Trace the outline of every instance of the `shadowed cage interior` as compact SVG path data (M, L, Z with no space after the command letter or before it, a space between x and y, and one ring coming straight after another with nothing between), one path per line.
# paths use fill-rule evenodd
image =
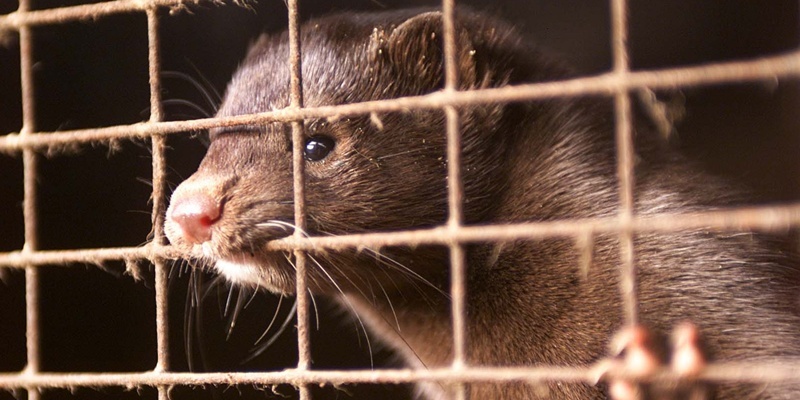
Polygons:
M163 238L163 218L170 190L194 171L205 149L193 135L220 122L199 117L213 114L215 99L207 101L202 94L222 89L258 32L285 30L298 6L294 2L266 1L242 5L173 0L94 2L86 0L18 1L0 3L0 327L0 398L366 398L407 398L410 384L419 379L529 381L533 385L545 379L586 380L590 371L578 368L499 369L476 366L419 373L402 371L385 349L367 346L365 333L331 304L300 304L297 320L265 352L250 360L253 348L265 328L264 315L288 318L291 302L267 294L233 291L201 271L191 275ZM501 1L489 6L477 1L459 2L503 16L519 27L522 34L575 65L583 74L561 86L532 85L489 93L492 101L551 96L597 95L639 102L644 88L669 92L663 105L677 98L685 115L676 123L682 149L709 171L753 188L759 203L687 221L658 220L663 231L701 224L721 229L766 230L792 235L798 247L800 220L800 90L800 6L796 0L707 2L546 1ZM349 1L336 3L309 0L300 2L298 21L338 10L370 10L441 4L434 1ZM485 233L534 237L567 229L579 244L591 228L565 223L564 227L530 225ZM399 233L370 237L374 244L437 241L437 234L416 236ZM302 110L254 115L253 121L291 121L308 115ZM193 305L188 286L202 280L209 300ZM369 106L332 110L329 116L369 114ZM248 305L235 315L227 305L240 295ZM436 100L448 105L459 103L458 92ZM624 111L616 122L622 131L632 122ZM456 282L455 321L463 320ZM360 243L341 236L338 246L353 247ZM608 230L623 235L630 234L618 222ZM630 206L622 205L619 220L630 218ZM636 184L622 182L620 193L630 192ZM454 224L454 239L464 228ZM624 277L633 265L620 266ZM632 171L631 159L620 170ZM468 340L456 330L455 341ZM635 305L635 293L624 300ZM428 107L423 98L415 106Z

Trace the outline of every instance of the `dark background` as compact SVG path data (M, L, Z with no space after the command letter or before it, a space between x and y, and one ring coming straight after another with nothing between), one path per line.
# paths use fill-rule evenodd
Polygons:
M97 20L38 27L34 29L37 130L52 131L135 123L148 119L148 93L146 21L143 13L102 17ZM750 186L763 204L800 199L800 87L796 80L684 90L687 117L679 126L679 147L710 171ZM141 282L121 273L125 266L110 262L102 267L77 265L43 268L41 310L42 366L45 371L123 372L152 370L156 362L152 273ZM150 194L151 160L148 141L124 141L115 146L91 145L41 159L39 182L40 249L71 249L141 245L147 241L150 228ZM797 47L800 35L798 2L794 0L759 2L744 0L693 1L631 1L631 52L633 69L663 68L776 54ZM171 345L174 370L187 371L187 329L196 371L278 370L296 365L296 346L292 328L257 359L242 364L277 308L277 299L265 294L256 295L239 317L231 338L226 340L227 318L223 311L228 289L220 285L209 290L201 322L187 314L197 315L198 308L185 309L190 276L179 264L170 278ZM162 11L161 30L163 70L184 73L221 91L251 42L261 31L278 31L286 26L286 10L283 1L265 0L248 10L232 6L201 6L171 17ZM568 0L464 2L512 20L529 39L556 53L587 75L605 72L611 67L609 10L604 2ZM333 308L320 304L321 323L312 338L315 368L369 367L371 361L363 333L352 320ZM24 273L4 273L0 282L0 371L20 371L25 365ZM20 154L0 154L0 251L20 250L23 244L22 197L22 163ZM0 134L19 131L21 124L18 45L13 34L0 49ZM172 188L193 171L203 154L203 147L188 134L170 137L169 165ZM300 1L303 19L337 10L373 10L435 3L428 1L357 0L333 1ZM208 398L294 396L291 387L262 388L178 388L173 397ZM407 397L407 393L391 387L324 389L320 398L372 398ZM155 391L81 390L47 392L46 398L155 398ZM200 92L186 81L175 77L164 79L165 99L186 99L209 110ZM173 105L166 108L169 119L198 118L201 114L187 106ZM36 9L88 3L77 0L34 1ZM372 340L376 369L392 363ZM1 1L0 14L15 11L16 1ZM279 310L279 320L288 313L287 300ZM209 283L214 277L199 275L195 277Z

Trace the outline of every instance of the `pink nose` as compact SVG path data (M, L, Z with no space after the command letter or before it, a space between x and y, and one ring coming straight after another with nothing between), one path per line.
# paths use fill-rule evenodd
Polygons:
M211 227L220 219L221 211L219 204L213 199L207 195L200 193L192 193L191 195L177 199L173 205L169 218L179 225L183 233L184 240L194 244L201 244L211 239Z

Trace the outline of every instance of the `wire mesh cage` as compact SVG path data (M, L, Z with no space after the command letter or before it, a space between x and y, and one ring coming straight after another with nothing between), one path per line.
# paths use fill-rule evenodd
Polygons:
M90 2L66 1L55 5L23 0L0 5L0 55L3 80L0 150L0 227L0 344L0 398L172 398L193 397L408 398L415 383L453 384L457 398L469 397L469 383L522 383L536 388L550 382L607 382L630 372L600 360L588 366L535 365L504 367L471 364L468 356L466 248L469 244L570 238L588 265L596 238L607 234L619 239L619 283L607 289L619 296L624 323L633 326L639 320L634 243L636 235L702 229L725 232L768 232L787 237L797 253L800 221L800 121L795 111L800 105L800 6L796 1L650 4L617 0L589 5L578 2L500 2L491 9L518 27L526 39L549 45L586 73L556 81L465 91L457 90L455 2L415 2L442 8L444 75L443 90L421 96L361 103L304 107L300 71L300 21L341 9L379 10L409 6L401 2L271 2L237 4L176 0ZM477 226L465 222L462 184L448 184L447 219L437 226L398 232L372 232L332 237L305 237L303 133L307 119L376 118L380 113L442 110L446 124L448 182L460 182L461 135L458 110L474 105L587 97L602 97L614 111L619 207L614 216ZM191 174L206 149L194 135L214 127L270 124L276 121L292 127L295 234L271 245L276 249L295 253L297 300L229 287L212 274L194 270L165 238L164 221L173 186ZM350 315L307 294L307 251L429 245L448 248L451 281L445 290L451 301L453 363L425 370L404 367L388 349L370 341L370 333ZM676 126L683 151L705 169L755 190L758 200L722 209L699 209L685 215L637 215L634 202L636 192L634 114L638 107L669 130ZM289 28L290 107L244 116L213 118L220 95L195 86L222 87L243 57L250 42L263 28L271 32ZM701 378L715 382L797 383L800 360L708 365ZM256 346L270 318L287 333L268 337L269 346ZM666 369L658 379L676 379Z

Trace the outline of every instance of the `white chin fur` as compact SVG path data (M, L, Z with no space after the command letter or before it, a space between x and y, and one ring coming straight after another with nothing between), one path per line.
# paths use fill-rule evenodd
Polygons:
M254 284L258 285L263 283L261 277L260 269L255 259L245 256L240 256L233 259L218 259L215 265L216 270L234 284Z

